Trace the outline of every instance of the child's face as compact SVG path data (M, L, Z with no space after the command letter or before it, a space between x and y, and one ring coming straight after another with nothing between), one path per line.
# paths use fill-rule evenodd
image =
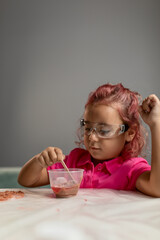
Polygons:
M86 148L94 159L99 160L107 160L112 159L119 156L124 147L126 140L126 132L118 136L116 136L112 138L99 138L95 132L94 131L88 136L89 135L84 135L84 144ZM111 125L119 125L124 124L122 121L118 112L116 109L110 106L102 105L88 105L86 109L85 108L84 119L85 121L93 123L105 123Z

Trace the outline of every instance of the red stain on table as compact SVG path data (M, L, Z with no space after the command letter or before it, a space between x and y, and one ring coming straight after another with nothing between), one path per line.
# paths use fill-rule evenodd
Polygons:
M24 196L24 192L20 191L2 191L4 192L0 192L0 201L5 201L9 199L13 198L17 199L25 197Z

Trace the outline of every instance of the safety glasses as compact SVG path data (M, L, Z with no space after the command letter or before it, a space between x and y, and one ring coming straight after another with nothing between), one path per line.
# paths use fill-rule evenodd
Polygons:
M81 118L80 123L81 136L85 136L83 135L89 136L94 132L98 138L105 138L103 139L112 138L118 136L122 134L127 131L129 127L128 126L127 124L115 125L111 125L103 123L94 123L87 121L86 122L83 118L82 120Z

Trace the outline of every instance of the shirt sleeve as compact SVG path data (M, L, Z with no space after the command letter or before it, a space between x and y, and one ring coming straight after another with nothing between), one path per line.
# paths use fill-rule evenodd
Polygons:
M138 178L142 173L146 171L150 171L151 169L151 167L145 159L141 158L135 158L131 160L131 165L132 165L129 172L128 173L128 190L136 190L136 182Z

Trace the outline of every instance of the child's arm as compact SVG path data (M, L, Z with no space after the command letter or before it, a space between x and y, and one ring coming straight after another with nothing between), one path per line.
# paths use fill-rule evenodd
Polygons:
M136 186L138 190L146 194L157 197L160 197L160 101L156 95L150 95L150 96L146 98L143 102L141 107L140 108L140 112L141 116L144 121L150 128L151 132L152 146L151 167L151 171L145 172L139 176L138 180L137 178Z
M48 147L41 153L35 156L26 163L22 168L19 174L18 179L18 183L23 186L28 187L36 187L46 185L50 184L49 183L49 179L47 171L47 167L52 165L57 162L64 160L65 157L61 149L54 147Z

